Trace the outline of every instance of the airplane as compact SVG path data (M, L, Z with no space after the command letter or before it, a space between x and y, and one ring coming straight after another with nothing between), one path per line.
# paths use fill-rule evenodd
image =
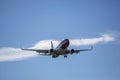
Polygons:
M54 47L52 41L51 42L51 49L47 50L35 49L21 49L23 50L32 51L36 51L38 53L45 53L42 55L51 56L53 57L51 58L56 58L60 56L61 55L63 55L65 59L66 57L67 59L67 55L70 54L78 53L82 51L91 51L93 49L92 45L90 49L85 49L75 50L73 49L69 50L67 49L70 43L69 39L64 39L54 50Z

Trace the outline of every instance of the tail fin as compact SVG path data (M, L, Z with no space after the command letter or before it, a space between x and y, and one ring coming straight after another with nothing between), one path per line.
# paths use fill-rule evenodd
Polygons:
M55 49L54 48L52 41L51 42L51 49Z

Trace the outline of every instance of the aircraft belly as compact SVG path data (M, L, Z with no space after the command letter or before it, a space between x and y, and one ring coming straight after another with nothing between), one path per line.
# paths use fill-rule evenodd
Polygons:
M61 49L57 51L56 50L56 54L61 55L66 54L66 50Z

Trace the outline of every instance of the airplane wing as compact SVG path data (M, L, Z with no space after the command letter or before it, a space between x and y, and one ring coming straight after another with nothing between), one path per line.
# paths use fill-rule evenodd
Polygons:
M74 53L78 53L82 51L90 51L94 48L93 47L92 45L90 49L86 49L74 50L73 49L68 51L69 53L73 54Z
M21 50L31 51L35 51L39 53L48 53L49 51L50 50L45 50L33 49L23 49Z

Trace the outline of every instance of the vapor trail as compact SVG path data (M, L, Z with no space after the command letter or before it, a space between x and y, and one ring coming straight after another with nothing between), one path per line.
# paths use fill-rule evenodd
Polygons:
M114 41L117 39L112 35L108 34L104 34L100 37L96 38L92 38L78 39L70 39L70 45L73 46L81 46L94 45L99 43L103 43L104 41L104 43ZM33 48L37 49L35 48L40 49L50 49L50 44L51 46L50 41L53 41L54 46L56 47L60 42L59 40L44 40L40 41L31 48Z
M0 59L1 63L3 61L12 61L24 59L35 56L37 53L32 51L24 51L19 48L13 48L9 47L11 48L0 48ZM79 39L70 39L70 45L73 46L77 46L90 45L94 45L99 43L103 43L104 41L104 43L114 41L117 39L113 36L108 34L105 34L103 35L102 36L97 38L93 38ZM42 40L37 43L32 47L29 48L38 49L50 49L50 41L53 41L54 46L56 47L60 42L59 40Z
M104 34L100 37L96 38L92 38L80 39L74 39L70 40L71 44L71 45L76 46L90 45L94 45L102 42L108 42L115 41L115 37L111 35L107 34Z
M0 61L8 61L19 60L31 57L37 55L35 54L37 53L33 52L24 51L19 48L0 48Z

